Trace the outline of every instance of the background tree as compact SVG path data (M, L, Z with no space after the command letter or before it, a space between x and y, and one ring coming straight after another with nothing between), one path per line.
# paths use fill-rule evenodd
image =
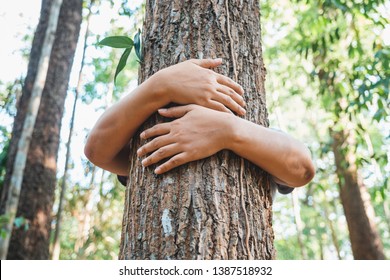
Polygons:
M188 164L161 176L155 176L150 168L142 168L135 152L140 145L139 135L135 135L131 143L129 183L126 192L120 259L273 259L275 254L273 243L270 179L268 175L257 167L226 151L209 158ZM266 74L262 60L260 36L259 7L257 2L237 1L225 1L222 5L216 1L147 1L143 34L144 61L140 73L140 82L160 69L189 58L222 57L226 63L217 70L231 77L244 87L247 106L247 117L255 123L267 125L263 80ZM156 123L158 118L155 114L146 123L141 130Z
M382 30L389 24L384 1L366 1L362 4L351 1L314 1L303 2L285 1L289 22L281 20L282 40L267 52L270 56L270 64L274 66L270 72L280 79L289 97L285 96L285 100L278 99L278 106L283 107L282 102L288 102L294 107L303 103L306 108L303 119L313 131L316 140L311 145L316 153L318 170L316 178L308 189L309 203L313 204L313 193L326 192L335 198L341 198L349 230L353 254L356 259L384 259L383 249L376 223L382 220L383 214L376 218L371 204L373 200L368 191L376 198L380 192L380 200L388 194L388 182L385 178L387 161L382 149L386 140L384 124L388 118L389 71L388 52L383 41ZM307 128L300 130L304 135L299 138L313 138L307 135ZM339 194L334 192L333 186L339 186ZM338 243L332 238L336 249ZM385 228L379 223L382 233ZM329 166L333 166L331 170L326 170ZM293 110L295 114L300 110ZM316 115L309 112L316 111ZM297 103L291 104L292 100Z
M56 217L56 223L54 233L53 244L53 248L51 254L51 258L55 260L59 258L60 250L60 243L59 236L61 232L63 206L65 202L65 194L67 187L67 181L68 173L70 165L69 163L70 159L72 136L73 136L74 125L76 118L76 107L78 102L79 96L83 86L83 72L85 64L85 60L86 50L88 46L87 40L90 35L89 25L92 12L91 11L95 0L91 0L88 4L87 10L87 14L85 18L86 26L83 39L84 43L81 61L81 66L79 72L77 84L75 91L74 104L73 102L72 114L70 122L70 126L68 138L66 146L66 152L64 172L63 178L60 185L60 195L57 214Z
M58 21L62 0L54 0L51 6L46 31L44 37L35 80L32 87L30 99L27 106L21 134L17 146L16 154L13 164L13 172L10 179L10 183L8 187L8 193L5 205L5 213L8 220L2 230L6 234L2 234L0 241L0 258L5 259L8 251L10 239L16 216L22 184L23 176L30 144L34 127L36 122L38 111L40 104L44 85L46 81L49 61L54 40L54 36Z
M68 174L80 174L79 170L84 170L81 177L72 176L62 177L59 181L60 185L66 179L68 187L65 193L62 218L62 233L59 240L61 247L60 259L117 259L119 249L120 235L117 228L121 228L124 198L124 189L113 175L93 166L82 158L81 169L78 165L77 153L80 145L72 141L73 145L69 160ZM77 107L74 136L82 141L92 126L93 121L85 122L85 110L102 112L122 95L130 90L136 83L138 64L134 51L130 55L126 68L117 76L115 86L114 81L115 68L120 56L118 49L113 49L98 47L96 45L102 36L130 34L136 33L138 27L135 23L139 20L140 7L130 3L134 8L130 9L129 4L119 2L95 1L90 18L90 33L85 54L82 87ZM62 121L68 123L70 117L69 113ZM80 124L81 120L88 124L83 128ZM106 23L105 28L100 27L105 19ZM59 200L59 192L57 192L57 200ZM71 95L71 100L73 105L74 100Z
M81 0L64 1L61 8L58 26L50 60L48 73L36 122L34 129L26 164L17 215L25 218L29 225L28 231L21 227L13 231L7 258L12 259L48 259L51 222L51 214L54 197L54 193L56 182L56 161L59 143L59 134L67 87L80 27L81 19ZM29 62L29 70L23 88L23 93L18 108L18 112L15 119L9 151L6 176L2 194L2 210L7 195L10 177L13 171L12 165L14 161L16 149L31 92L31 88L36 76L36 71L48 19L51 1L43 1L40 21L34 39Z
M339 181L340 196L348 224L352 248L355 259L384 259L383 248L375 222L375 215L368 192L359 172L357 158L357 138L360 133L364 135L365 129L359 117L367 107L367 103L371 102L374 95L378 96L379 100L386 97L379 85L359 89L357 86L359 82L368 80L367 73L359 69L373 64L375 60L375 47L364 45L361 35L364 27L368 28L373 20L372 16L380 2L376 1L368 5L355 4L351 5L326 1L313 1L320 6L324 14L321 18L314 11L320 12L314 5L301 15L305 20L310 21L318 33L309 38L305 36L308 31L299 26L298 33L302 36L300 42L304 51L309 52L314 68L314 74L320 83L319 92L323 103L333 115L333 123L330 129L332 138L336 169ZM378 64L376 68L380 78L382 70L385 70ZM330 98L335 100L329 104ZM368 35L365 39L372 40Z

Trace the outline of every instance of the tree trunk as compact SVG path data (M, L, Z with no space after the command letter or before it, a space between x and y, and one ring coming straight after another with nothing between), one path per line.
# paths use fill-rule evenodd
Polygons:
M91 228L91 223L92 219L91 215L93 208L93 192L95 188L95 176L98 168L94 165L91 172L91 180L89 185L89 189L86 191L85 198L83 202L84 205L78 220L78 237L75 243L74 251L80 256L81 250L84 246L89 237L89 233Z
M390 211L389 202L388 200L384 200L383 203L384 218L386 222L387 226L387 229L390 234Z
M322 205L321 206L323 209L324 213L324 217L331 233L331 237L333 245L334 245L338 260L341 260L341 253L339 244L337 236L337 233L332 220L331 221L328 209L328 202L324 201L326 202Z
M62 0L54 0L51 6L47 27L39 60L36 78L33 85L30 99L28 105L25 120L24 118L22 132L17 144L17 149L15 159L13 163L13 172L10 179L9 189L5 206L5 213L8 218L8 220L3 229L5 232L5 237L0 239L0 258L5 259L7 255L10 240L18 206L22 184L24 170L26 165L27 157L32 136L37 117L38 111L41 101L43 88L45 84L48 71L49 62L54 40L54 36L57 26Z
M293 207L295 222L297 233L297 238L301 253L302 260L307 260L308 258L305 245L303 241L303 236L304 224L301 218L299 201L298 196L296 191L294 191L291 196L292 203Z
M356 165L356 159L354 153L351 149L356 146L355 137L352 131L344 130L336 132L332 131L333 143L333 150L335 157L337 172L339 179L340 195L346 218L351 242L353 255L355 259L362 260L366 260L385 259L383 248L375 222L375 214L371 203L370 196L358 173Z
M88 12L87 16L85 20L86 24L86 28L84 34L84 43L81 62L81 66L79 72L77 86L75 92L75 97L72 110L72 114L70 124L68 139L66 146L66 157L65 162L63 179L61 184L60 193L59 204L57 213L56 218L56 225L54 235L53 243L53 247L51 259L55 260L59 260L60 250L60 237L62 222L62 217L63 207L65 200L65 196L67 185L68 172L69 168L69 163L71 147L76 111L77 104L79 97L83 84L83 72L85 64L85 55L88 44L87 43L88 38L90 34L89 29L90 22L91 10L94 0L91 0L89 5Z
M14 228L7 259L47 259L49 255L49 243L51 223L51 216L56 180L56 162L59 143L59 135L69 77L78 38L81 20L82 0L68 0L63 2L50 60L48 74L42 95L42 99L32 137L24 174L17 215L26 218L30 224L28 230ZM12 166L16 153L16 144L21 135L22 125L26 114L26 110L31 94L32 86L36 77L37 66L40 56L50 8L52 1L44 0L42 4L41 18L33 41L28 70L18 111L14 124L7 166L7 173L2 195L2 211L4 211L4 202L8 192L10 175L14 171Z
M119 259L271 259L275 257L274 236L272 225L272 201L270 189L270 177L262 170L228 151L223 151L212 157L182 166L164 175L153 175L153 168L143 168L135 152L141 144L139 135L135 135L130 143L131 148L130 161L129 182L127 186L120 253ZM247 106L247 118L256 124L268 125L264 86L265 70L262 58L260 35L259 8L257 1L185 1L149 0L146 5L146 12L143 33L144 60L140 72L140 82L144 80L160 69L190 58L222 57L225 63L217 71L229 76L244 86ZM158 115L153 115L140 130L151 126L161 120Z

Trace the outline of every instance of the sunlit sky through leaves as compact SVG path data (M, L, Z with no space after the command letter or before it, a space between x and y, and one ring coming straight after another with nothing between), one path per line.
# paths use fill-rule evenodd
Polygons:
M28 54L31 47L31 40L23 40L27 33L31 39L38 23L41 5L41 1L37 0L20 0L3 3L0 13L0 26L2 26L0 32L2 40L0 55L1 66L0 69L0 82L5 83L14 81L17 77L25 77L27 70L28 58L23 58L22 53L22 48ZM83 147L85 142L86 132L91 129L94 124L103 111L95 109L102 107L102 100L97 100L88 105L78 102L78 114L73 137L71 150L72 152L72 159L75 166L70 177L75 181L84 181L85 177L82 171L81 159L85 159L83 152ZM91 17L90 29L92 34L94 35L87 50L87 60L93 57L104 57L108 56L107 49L96 48L94 45L99 35L103 36L112 28L111 21L115 19L115 26L129 26L132 24L142 25L133 22L128 17L118 17L118 11L121 1L115 1L115 6L111 8L108 1L103 2L99 10L99 16ZM58 177L62 176L65 159L65 143L68 138L69 130L69 125L72 107L74 100L73 95L70 91L66 100L65 109L65 114L62 122L61 143L58 161ZM84 41L80 38L77 49L71 75L69 87L71 89L76 87L81 61L82 49ZM13 120L6 116L0 115L2 125L11 127ZM138 0L129 2L130 9L139 5L144 1ZM91 71L86 68L85 74L86 79L94 75ZM128 90L129 91L137 85L135 80L130 83ZM81 38L83 38L85 30L85 24L82 24L81 31Z

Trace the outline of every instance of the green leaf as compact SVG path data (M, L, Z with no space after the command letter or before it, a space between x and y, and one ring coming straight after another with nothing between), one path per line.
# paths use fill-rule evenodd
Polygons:
M384 115L384 110L382 109L378 109L374 115L373 118L375 120L378 122L382 119L384 119L385 113Z
M128 49L129 47L130 49L132 48L134 44L133 40L125 36L111 36L105 38L97 44L114 48L124 48Z
M131 46L130 48L126 48L126 49L123 53L119 61L118 65L116 69L114 80L114 82L116 82L116 78L117 76L124 68L126 66L127 60L131 52L132 48Z
M139 28L137 33L134 37L134 45L136 54L140 62L144 61L143 60L143 56L141 50L141 40L140 36L141 32Z

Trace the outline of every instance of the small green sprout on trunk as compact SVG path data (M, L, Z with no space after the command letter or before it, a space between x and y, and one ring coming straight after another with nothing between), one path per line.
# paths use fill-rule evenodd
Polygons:
M133 48L134 47L139 63L142 63L143 59L141 48L141 40L140 36L141 32L139 29L134 38L134 40L126 36L114 36L106 37L97 44L101 46L106 46L110 47L115 48L125 49L121 56L118 64L116 70L114 78L114 82L116 82L116 78L119 73L123 70L127 63L128 58Z

